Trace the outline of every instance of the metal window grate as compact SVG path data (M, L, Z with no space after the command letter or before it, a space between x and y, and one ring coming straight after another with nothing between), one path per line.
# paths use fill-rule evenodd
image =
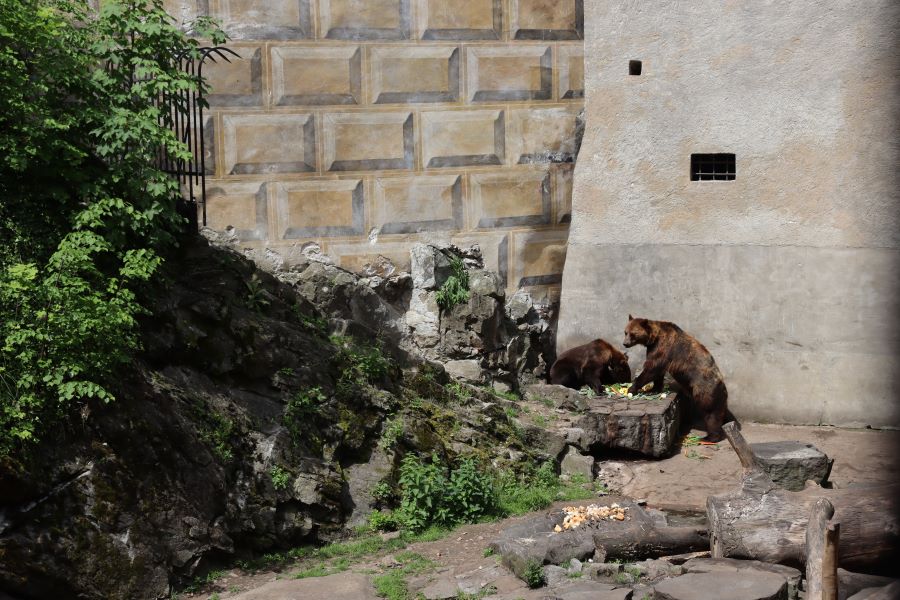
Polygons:
M704 181L708 180L723 181L736 180L736 158L735 154L722 153L716 154L691 154L691 181Z

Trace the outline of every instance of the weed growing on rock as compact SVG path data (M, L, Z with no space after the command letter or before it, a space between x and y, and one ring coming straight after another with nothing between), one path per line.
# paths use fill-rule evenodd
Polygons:
M352 395L359 386L367 384L377 384L383 380L391 368L393 362L376 346L363 344L349 337L336 335L329 339L338 348L335 360L339 367L341 374L337 383L338 393L347 396Z
M454 382L447 385L446 388L450 393L454 401L458 403L463 403L471 398L470 392L459 382Z
M287 489L290 484L291 475L288 471L277 465L270 468L270 475L272 483L276 490L280 490Z
M468 302L469 298L469 278L463 262L459 257L453 257L450 262L452 273L442 285L436 294L435 298L438 305L442 310L448 310L459 304Z
M282 423L286 428L295 442L300 440L304 431L309 430L309 417L317 412L322 404L327 401L327 397L319 386L299 391L290 398L283 414Z
M244 302L246 307L257 312L262 312L263 309L270 304L267 294L263 285L257 274L254 273L249 280L244 282L247 292Z
M393 491L387 482L382 481L374 486L371 492L373 499L380 504L385 504L391 501L394 497Z
M234 422L228 417L213 410L210 410L203 415L203 424L199 432L199 436L202 441L207 444L218 457L223 460L228 461L233 458L233 451L230 445L230 439L234 430Z
M379 447L383 450L388 451L393 449L397 442L402 436L404 432L404 421L402 416L395 416L386 423L383 434L378 443Z

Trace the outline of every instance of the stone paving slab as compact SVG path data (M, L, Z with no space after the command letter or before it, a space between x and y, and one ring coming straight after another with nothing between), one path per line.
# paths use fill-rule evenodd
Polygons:
M273 581L265 584L253 590L230 596L234 600L378 600L370 577L366 575L346 572L327 576L295 580L291 579Z
M787 583L784 577L778 574L755 571L743 571L734 573L693 573L662 581L654 586L654 600L787 600Z

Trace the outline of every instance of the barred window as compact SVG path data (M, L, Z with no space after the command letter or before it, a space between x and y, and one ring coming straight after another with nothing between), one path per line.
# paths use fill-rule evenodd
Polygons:
M691 181L698 181L711 180L722 181L736 180L736 161L735 154L721 153L716 154L691 154Z

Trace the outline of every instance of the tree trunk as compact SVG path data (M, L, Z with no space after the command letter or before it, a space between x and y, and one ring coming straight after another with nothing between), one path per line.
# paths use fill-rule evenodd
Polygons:
M661 556L706 550L709 546L709 536L705 527L656 527L645 524L636 524L613 531L597 531L593 537L596 550L601 560L618 559L628 560L633 559L655 558Z
M838 592L837 569L837 560L839 529L839 524L830 521L834 514L834 507L827 499L821 498L816 501L811 512L806 534L806 600L837 600Z
M835 508L834 518L841 526L838 560L841 567L862 572L889 572L900 558L900 506L897 499L900 494L900 484L833 490L811 485L799 492L792 492L776 487L765 473L756 467L751 456L742 456L738 450L747 444L732 424L726 424L723 428L745 467L745 474L740 490L707 498L707 514L709 526L711 555L717 557L744 558L791 565L802 569L806 559L806 532L811 508L818 498L827 498Z

